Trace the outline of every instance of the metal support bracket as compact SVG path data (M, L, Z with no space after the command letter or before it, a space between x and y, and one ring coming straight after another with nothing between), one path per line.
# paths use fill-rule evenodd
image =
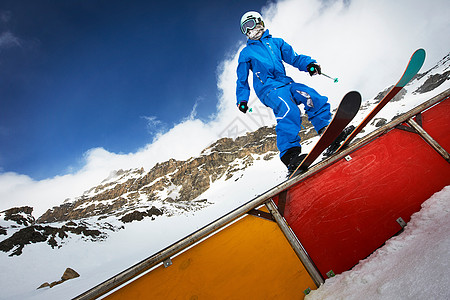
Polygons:
M308 287L307 289L302 292L306 295L309 295L311 292L312 291L311 288Z
M247 212L249 213L247 214L251 215L267 220L275 222L275 221L270 213L263 211L255 209L253 209Z
M395 127L395 128L401 130L413 133L417 133L417 131L410 127L405 125L400 124L396 126Z
M166 268L172 265L173 264L170 258L168 258L164 260L163 263L164 267Z
M406 227L407 224L406 223L400 216L396 221L402 228L402 229Z
M396 126L395 127L395 128L401 130L414 133L418 133L415 129L409 126L403 125L404 124L400 124ZM422 115L421 113L418 113L416 116L415 114L416 122L420 127L422 127Z

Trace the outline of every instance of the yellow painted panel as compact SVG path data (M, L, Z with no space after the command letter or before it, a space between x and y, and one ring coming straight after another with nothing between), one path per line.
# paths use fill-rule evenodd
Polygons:
M275 222L265 220L252 216L245 217L172 259L173 264L167 268L160 266L147 274L123 287L107 297L106 299L304 299L304 292L307 288L316 289L315 285Z

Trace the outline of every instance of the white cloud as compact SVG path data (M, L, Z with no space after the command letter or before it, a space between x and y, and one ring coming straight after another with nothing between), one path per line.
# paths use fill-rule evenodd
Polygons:
M141 118L143 118L147 121L147 125L152 128L155 127L160 126L162 123L162 121L158 120L156 116L144 116Z
M309 85L330 98L330 102L335 105L348 90L359 90L365 99L371 98L379 91L395 83L401 75L411 54L418 48L423 47L427 52L427 59L423 71L430 67L447 54L450 48L450 25L446 12L447 0L428 1L425 5L422 0L380 0L330 1L308 0L285 0L262 9L262 13L266 20L266 26L274 36L281 37L291 44L298 53L307 54L317 59L322 66L324 72L339 78L338 84L324 77L311 77L306 73L287 67L288 73L297 81ZM189 115L179 124L168 130L155 116L145 117L150 130L157 131L153 142L134 153L124 154L115 154L99 148L89 150L86 154L83 168L75 173L35 182L27 176L13 173L0 174L0 211L18 205L31 205L35 207L37 216L53 205L58 205L66 198L78 196L84 191L101 182L112 170L142 167L148 170L156 163L172 158L183 160L197 155L212 142L223 136L233 137L246 131L275 123L271 111L263 107L252 90L250 102L253 112L245 115L239 112L235 104L235 89L238 48L243 46L244 40L237 41L236 52L227 54L218 71L218 88L221 93L217 106L217 112L207 121L197 120L197 101ZM10 34L8 43L20 43Z

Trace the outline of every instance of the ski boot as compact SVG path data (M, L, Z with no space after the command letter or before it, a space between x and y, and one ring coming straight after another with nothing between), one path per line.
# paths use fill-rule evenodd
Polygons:
M287 177L289 178L290 176L297 168L307 155L308 154L302 154L301 151L301 147L294 147L290 149L281 157L282 162L286 165L286 166L288 170L288 174Z
M334 154L337 149L339 149L339 148L341 144L347 137L347 136L351 134L355 128L355 126L351 125L347 127L340 133L340 134L330 145L325 151L323 154L324 157L329 157L333 154Z

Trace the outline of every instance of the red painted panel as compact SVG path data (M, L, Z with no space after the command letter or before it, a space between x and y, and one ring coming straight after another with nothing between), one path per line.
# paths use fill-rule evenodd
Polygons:
M423 122L423 126L424 130L428 132L447 152L450 152L450 97L448 99L442 102L426 111L422 114Z
M352 153L352 160L348 161L343 159L299 183L288 191L285 212L286 219L324 277L328 271L332 270L337 274L349 269L370 254L401 229L396 219L400 217L407 223L412 214L420 209L420 205L434 193L450 183L450 165L417 134L395 129ZM425 119L430 119L432 111L424 115ZM434 120L436 124L444 122L439 117ZM445 114L432 112L441 117ZM450 114L446 105L447 115Z

